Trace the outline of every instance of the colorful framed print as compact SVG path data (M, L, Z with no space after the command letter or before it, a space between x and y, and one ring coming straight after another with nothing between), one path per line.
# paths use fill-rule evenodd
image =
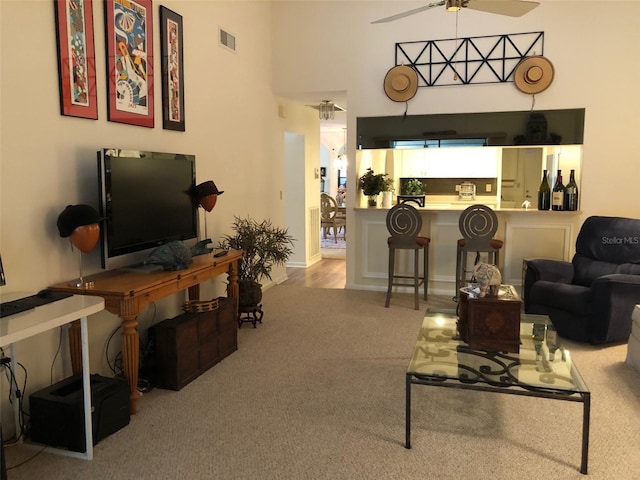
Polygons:
M151 0L105 0L107 68L108 120L123 123L154 128L153 90L153 20Z
M163 129L185 131L184 100L184 71L183 48L183 26L182 17L164 6L160 6L162 74Z
M98 119L96 84L95 51L92 0L54 0L57 42L60 97L60 109L62 115L93 119Z

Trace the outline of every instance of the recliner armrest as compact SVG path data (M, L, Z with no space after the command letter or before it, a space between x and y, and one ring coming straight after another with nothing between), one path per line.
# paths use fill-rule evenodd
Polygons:
M527 275L530 269L534 276L531 278L536 281L541 280L564 283L571 283L574 275L573 263L559 260L539 259L534 259L527 261Z
M597 318L598 322L592 325L590 342L595 343L603 343L617 341L624 341L628 338L631 328L631 317L634 306L640 303L640 275L622 274L610 274L596 278L591 286L591 292L590 305L592 309L592 318Z
M529 311L530 290L535 282L542 280L563 283L571 283L573 278L574 270L573 263L559 260L541 259L533 259L527 261L527 266L525 276L523 289L525 312Z

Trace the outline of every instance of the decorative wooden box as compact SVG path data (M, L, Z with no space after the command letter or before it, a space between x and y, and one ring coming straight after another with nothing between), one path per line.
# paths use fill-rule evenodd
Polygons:
M508 352L519 352L520 340L520 316L522 301L512 285L501 285L498 296L478 298L471 298L465 289L460 290L459 300L460 298L458 329L461 340L468 344L470 348L476 350Z
M220 296L217 309L198 313L190 312L162 321L153 327L155 340L157 371L157 383L160 388L179 390L214 365L230 354L237 350L237 325L236 300Z

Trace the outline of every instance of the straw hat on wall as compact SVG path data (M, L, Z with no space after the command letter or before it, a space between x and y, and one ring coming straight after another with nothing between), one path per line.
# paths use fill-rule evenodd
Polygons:
M418 76L416 71L411 67L403 65L399 65L391 68L385 76L384 83L384 89L387 96L392 100L396 102L404 102L409 100L414 97L417 91L418 83Z
M546 58L542 56L530 56L521 60L514 71L514 80L516 88L522 92L528 94L537 94L547 89L553 81L554 75L554 68L552 63Z

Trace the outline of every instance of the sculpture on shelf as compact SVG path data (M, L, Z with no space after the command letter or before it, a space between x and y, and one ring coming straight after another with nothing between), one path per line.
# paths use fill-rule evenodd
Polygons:
M61 237L65 238L69 237L71 244L79 250L79 271L80 273L78 281L72 284L77 287L84 287L85 283L83 278L82 253L89 253L96 245L98 241L100 233L100 228L99 223L102 219L99 214L93 207L83 204L69 205L58 215L57 226Z
M474 268L473 275L480 288L479 296L482 297L488 296L497 296L502 279L500 271L496 265L484 263L478 263Z
M197 243L193 247L189 248L181 241L172 241L155 248L150 254L146 263L162 266L164 270L174 271L187 269L192 262L192 257L212 252L213 249L205 246L211 242L210 238Z
M217 187L213 181L209 180L200 184L195 187L195 198L199 205L207 212L211 212L216 205L218 196L224 193L224 191L219 191ZM207 238L206 213L204 219L205 223L204 228L204 237Z

